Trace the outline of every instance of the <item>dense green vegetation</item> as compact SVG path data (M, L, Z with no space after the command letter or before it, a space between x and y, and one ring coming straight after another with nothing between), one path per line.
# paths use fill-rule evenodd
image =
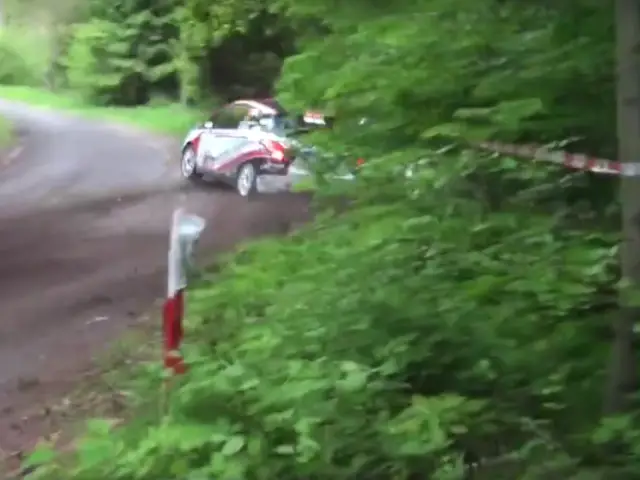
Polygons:
M26 74L16 75L0 61L0 83L11 84L38 78L57 89L70 89L96 105L139 105L159 96L186 104L212 103L239 95L264 95L275 91L288 106L331 109L340 119L331 135L332 148L370 159L358 180L347 193L324 183L318 194L319 219L307 228L286 238L266 240L244 247L191 295L187 354L192 370L172 391L167 412L158 419L144 415L113 433L106 422L92 422L74 461L39 470L41 478L108 480L176 478L194 479L459 479L571 478L598 479L631 478L640 473L637 409L603 419L612 319L616 314L618 206L614 200L615 181L466 150L465 141L483 138L517 141L571 142L573 148L603 155L615 155L614 116L613 9L606 1L582 0L571 2L474 0L432 0L391 2L284 0L278 2L86 0L73 9L73 21L53 21L54 67L38 74L34 62L4 42L0 52ZM142 370L135 385L141 409L156 401L160 375L153 365ZM349 210L338 214L327 209L336 194L352 198ZM409 180L398 174L398 170L419 160L421 165ZM353 129L353 118L373 118L367 128ZM43 449L32 460L43 460L48 454Z

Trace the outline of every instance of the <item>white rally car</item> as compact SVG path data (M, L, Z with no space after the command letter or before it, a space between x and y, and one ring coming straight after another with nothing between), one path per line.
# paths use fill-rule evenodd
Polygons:
M257 191L258 177L262 175L284 176L288 174L289 167L301 150L300 145L290 136L312 128L324 126L324 121L311 115L295 118L290 117L274 99L265 100L238 100L224 106L214 112L207 122L191 130L187 135L182 146L181 169L182 176L190 181L199 180L206 177L232 185L241 196L248 197Z

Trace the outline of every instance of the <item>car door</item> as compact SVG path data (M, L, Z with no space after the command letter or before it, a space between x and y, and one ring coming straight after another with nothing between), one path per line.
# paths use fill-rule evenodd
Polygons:
M255 135L255 128L260 126L251 118L253 114L250 106L242 105L235 105L235 109L231 110L224 126L230 128L220 129L217 134L224 141L219 144L220 148L217 152L215 159L212 162L212 167L215 173L226 176L233 177L234 169L229 167L235 158L241 157L250 146L256 142L252 140Z
M213 114L210 120L213 124L212 128L207 129L201 136L199 149L202 156L200 164L204 170L211 171L215 171L217 160L223 153L227 151L240 141L243 136L238 127L242 121L248 114L249 108L245 106L232 104L224 107Z

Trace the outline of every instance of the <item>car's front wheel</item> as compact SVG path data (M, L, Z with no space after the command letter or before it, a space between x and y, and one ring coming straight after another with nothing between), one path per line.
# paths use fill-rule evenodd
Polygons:
M256 166L252 162L248 162L241 165L238 170L236 177L236 191L243 197L247 198L253 195L257 190L257 178L258 174Z
M197 166L196 161L197 155L195 151L192 146L187 146L183 151L181 159L181 173L184 178L192 181L196 180L200 180L202 176L197 170Z

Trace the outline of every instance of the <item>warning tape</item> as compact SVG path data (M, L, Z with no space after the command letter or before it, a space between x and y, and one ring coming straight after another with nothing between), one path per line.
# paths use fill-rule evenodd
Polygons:
M593 157L582 154L575 154L563 151L550 149L537 145L523 145L507 144L496 142L483 142L477 145L482 149L498 153L528 158L537 161L542 161L562 165L569 168L603 174L628 177L640 176L640 163L629 163L615 162L610 160Z

